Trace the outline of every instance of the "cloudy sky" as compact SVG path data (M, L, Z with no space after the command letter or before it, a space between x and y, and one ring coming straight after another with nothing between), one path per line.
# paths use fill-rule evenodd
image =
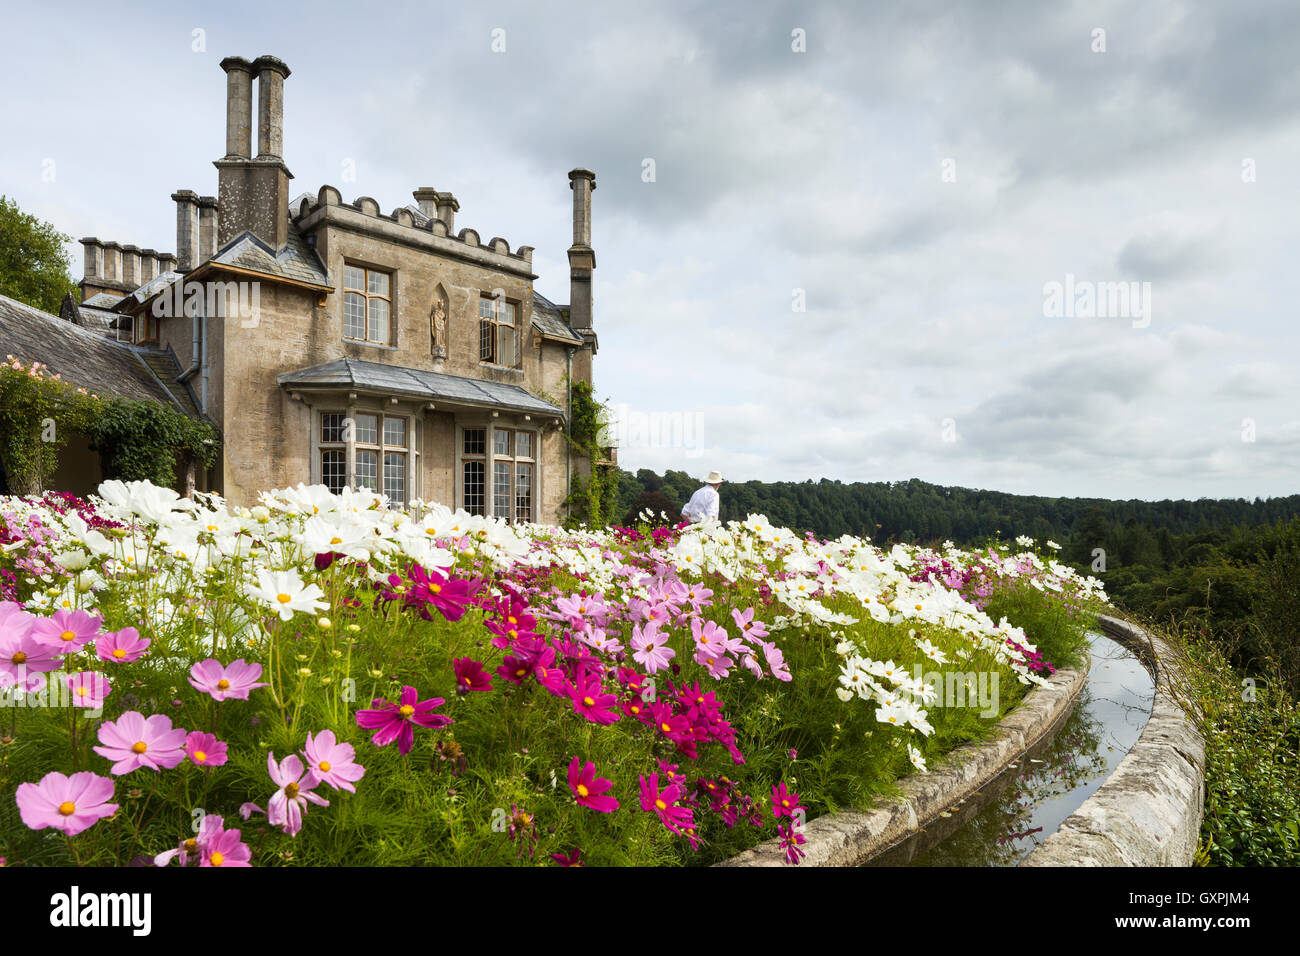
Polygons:
M287 61L285 151L295 194L328 183L393 210L424 185L456 193L459 225L536 247L537 289L555 301L569 301L565 251L571 239L569 168L593 168L598 393L618 410L623 467L723 472L730 479L923 480L1024 493L1122 498L1275 496L1300 492L1300 270L1293 263L1300 220L1300 7L1284 2L790 4L769 1L662 3L276 4L41 4L9 14L0 49L7 131L0 149L0 191L67 233L174 251L174 189L216 193L215 159L224 152L224 56L273 54Z

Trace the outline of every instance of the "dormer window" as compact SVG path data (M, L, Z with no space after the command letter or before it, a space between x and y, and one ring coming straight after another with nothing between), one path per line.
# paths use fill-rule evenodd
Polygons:
M344 316L343 339L386 346L391 344L391 273L364 267L344 264L344 290L343 302Z
M499 296L483 295L480 299L480 362L514 368L518 363L519 352L518 345L517 305Z

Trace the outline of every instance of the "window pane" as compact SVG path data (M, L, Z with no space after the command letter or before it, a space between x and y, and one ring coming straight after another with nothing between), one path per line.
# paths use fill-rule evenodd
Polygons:
M389 340L389 302L383 299L369 299L369 320L368 339L372 341L387 344Z
M406 448L406 420L401 418L384 417L384 444L393 447Z
M356 454L356 485L358 489L377 490L376 480L377 476L377 452L359 451Z
M532 520L531 497L532 465L525 463L519 463L516 468L515 508L517 521L528 522Z
M495 360L493 344L494 344L494 327L491 321L481 319L480 324L480 361L485 362L492 362Z
M494 516L509 519L511 513L510 462L494 462L494 489L493 512Z
M377 416L373 414L357 414L355 421L355 439L357 443L374 445L378 443L377 422Z
M364 270L354 266L345 265L344 270L344 287L348 289L365 290L365 279Z
M466 461L463 468L464 477L463 482L463 508L472 515L484 515L485 491L484 485L485 473L485 463L480 461Z
M493 317L494 313L494 300L487 298L480 298L480 317L489 319Z
M503 302L499 312L499 322L504 325L511 326L515 326L515 304L507 302Z
M498 456L510 456L510 431L503 429L494 429L493 436L493 446L494 454Z
M345 416L341 413L324 413L322 417L321 441L327 443L345 442L344 431L344 424Z
M349 292L344 295L344 336L348 338L362 339L365 335L365 298L358 294Z
M497 360L500 365L514 367L516 363L516 351L515 344L517 337L517 329L502 325L497 327L498 347L499 354Z
M341 450L326 450L321 453L321 481L331 492L336 494L341 493L346 484L345 461L345 452Z
M373 295L379 295L387 297L389 293L389 277L386 273L370 271L368 274L369 279L368 292Z
M384 492L389 498L391 503L396 506L404 506L406 499L405 495L406 479L406 454L394 453L385 453L384 458Z
M464 429L464 454L471 455L482 455L486 453L486 429Z
M532 434L528 432L516 432L516 456L522 458L532 458L531 441Z

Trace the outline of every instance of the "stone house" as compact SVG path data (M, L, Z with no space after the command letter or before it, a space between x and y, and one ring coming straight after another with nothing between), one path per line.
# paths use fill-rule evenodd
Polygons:
M384 214L375 200L364 196L347 203L333 185L293 196L282 142L283 96L290 69L274 56L223 59L227 92L224 156L216 160L218 186L215 198L184 189L172 194L177 213L176 256L86 237L81 304L65 303L65 318L168 359L165 387L181 389L222 434L222 462L206 474L191 467L188 486L219 491L234 503L252 503L259 491L303 482L383 491L397 505L419 498L518 521L559 521L573 473L588 474L592 463L577 458L566 438L571 382L590 382L597 340L593 325L590 211L596 176L583 168L568 172L573 201L573 243L570 249L570 304L555 305L533 289L532 248L455 226L459 204L451 192L416 188L413 203ZM256 111L257 151L253 152L253 107Z

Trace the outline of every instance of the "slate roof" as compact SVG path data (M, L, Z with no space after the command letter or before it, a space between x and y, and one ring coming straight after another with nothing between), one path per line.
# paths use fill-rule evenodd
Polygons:
M246 232L229 242L208 264L228 265L272 276L294 280L328 288L332 286L328 273L313 250L309 247L296 226L290 221L288 229L288 240L284 248L277 253L250 232Z
M280 375L277 381L280 386L358 388L379 391L387 394L411 396L435 402L441 400L459 404L519 411L533 414L563 417L563 410L534 396L520 386L468 378L423 370L343 358L324 364Z
M27 364L37 360L47 366L50 373L60 375L63 380L101 395L111 395L127 399L157 401L172 405L197 418L197 411L187 396L184 401L170 391L164 382L174 382L180 370L172 355L117 342L101 333L86 329L0 294L0 357L12 355Z
M102 292L91 297L84 302L79 304L82 307L89 307L106 310L110 310L120 301L122 297Z
M567 307L561 307L551 302L539 293L533 291L532 325L547 335L569 341L577 345L583 345L583 339L570 327L567 316Z

